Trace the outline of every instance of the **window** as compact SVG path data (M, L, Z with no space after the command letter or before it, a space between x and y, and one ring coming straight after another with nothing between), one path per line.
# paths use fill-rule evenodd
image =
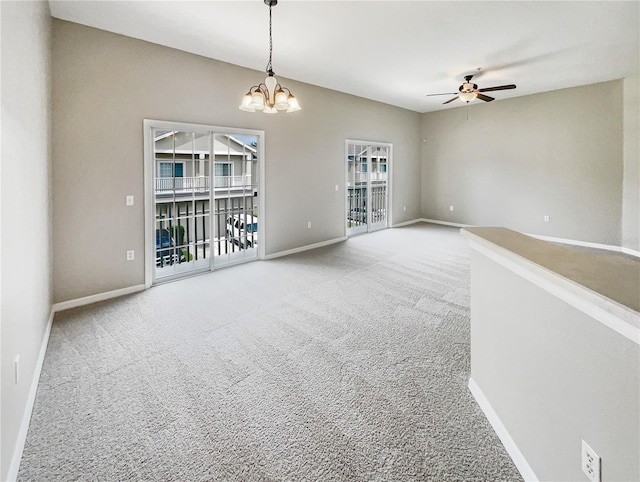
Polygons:
M164 162L160 161L158 168L158 177L163 178L180 177L184 176L184 162Z
M232 163L228 163L216 162L215 165L215 176L217 177L221 176L226 177L232 176Z

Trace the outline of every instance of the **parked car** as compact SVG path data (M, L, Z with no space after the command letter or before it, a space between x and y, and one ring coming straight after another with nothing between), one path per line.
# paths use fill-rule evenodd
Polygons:
M175 248L176 244L168 229L163 228L161 229L156 229L156 266L160 267L174 264L175 263L180 263L186 260L183 250Z
M228 239L242 248L250 248L256 246L258 241L258 219L256 215L242 214L234 215L227 218L226 230Z

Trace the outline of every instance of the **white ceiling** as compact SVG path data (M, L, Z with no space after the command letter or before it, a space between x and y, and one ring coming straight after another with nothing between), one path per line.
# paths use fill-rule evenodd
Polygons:
M421 112L461 106L460 100L442 106L450 97L426 97L428 93L456 92L465 74L482 69L474 80L480 88L515 83L518 89L491 93L495 100L622 78L639 73L640 55L639 41L640 1L602 1L333 1L281 0L273 9L273 68L277 75ZM268 58L268 7L260 0L210 1L123 1L49 0L54 17L114 32L264 72Z

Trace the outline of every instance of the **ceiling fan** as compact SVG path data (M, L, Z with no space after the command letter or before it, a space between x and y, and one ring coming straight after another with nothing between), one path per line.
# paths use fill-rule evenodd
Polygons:
M486 92L504 90L515 89L517 85L513 84L478 89L477 84L470 82L474 75L467 75L464 77L465 81L459 88L459 93L453 93L429 94L426 96L451 95L456 95L442 104L447 104L459 98L467 103L476 98L488 102L492 101L495 99L482 93Z

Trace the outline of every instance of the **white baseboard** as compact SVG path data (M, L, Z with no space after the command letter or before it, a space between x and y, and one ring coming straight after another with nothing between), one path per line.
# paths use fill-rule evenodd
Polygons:
M145 290L146 286L143 284L142 284L106 292L57 303L53 304L53 311L57 312L81 306L122 296Z
M47 348L55 312L52 307L43 337L30 388L14 451L7 476L9 481L15 481L17 477L25 445L36 396L41 372Z
M46 329L44 333L38 358L36 364L24 413L10 465L8 475L8 481L15 481L17 477L24 449L37 392L40 376L44 361L49 340L55 313L68 309L110 299L144 290L146 285L137 285L125 288L58 303L52 305Z
M304 246L267 255L263 258L266 260L277 258L310 250L326 246L340 242L344 241L348 238L344 237L340 237L329 240Z
M405 226L418 223L421 222L423 222L423 219L419 218L420 219L416 219L392 225L391 227L394 228Z
M450 222L437 220L424 218L421 218L420 221L427 223L437 224L456 227L461 227L461 228L465 227L474 226L472 225L465 224Z
M528 482L536 482L539 480L512 438L487 399L482 391L474 380L470 377L468 387L476 401L487 418L524 480Z
M624 247L584 241L568 239L528 233L523 233L525 235L546 241L559 243L593 248L612 251L619 252L637 257L640 257L640 251L639 251ZM464 228L465 227L475 227L475 225L462 224L431 219L422 218L417 221Z
M640 257L640 251L631 249L631 248L622 247L621 250L622 253L630 255L637 257Z
M640 257L640 251L636 251L631 249L619 246L590 242L561 238L547 236L534 234L524 233L528 236L546 241L592 248L617 252L623 253L634 256Z

